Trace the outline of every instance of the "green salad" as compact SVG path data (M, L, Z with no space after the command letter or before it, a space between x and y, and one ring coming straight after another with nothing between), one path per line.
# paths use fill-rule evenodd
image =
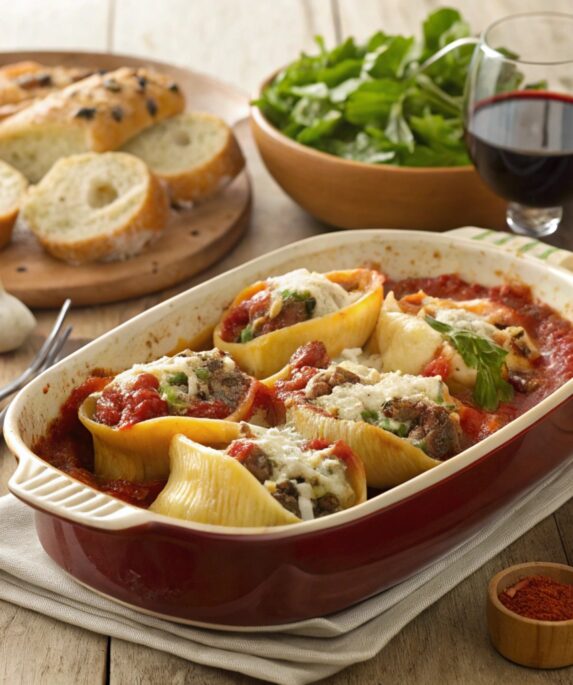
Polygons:
M470 28L456 9L442 8L430 14L423 23L421 39L377 32L364 44L359 45L351 38L329 51L320 36L316 38L319 50L317 55L302 55L278 75L255 102L271 123L292 139L309 146L347 159L370 163L428 167L465 165L470 163L463 140L462 101L466 77L474 47L470 45L459 47L422 72L418 71L418 66L438 50L454 40L470 35Z

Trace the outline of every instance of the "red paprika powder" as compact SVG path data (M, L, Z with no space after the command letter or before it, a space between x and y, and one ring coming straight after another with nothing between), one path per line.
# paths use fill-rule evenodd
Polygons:
M561 621L573 619L573 585L565 584L546 576L536 575L523 578L517 583L499 594L499 599L504 606L510 610L525 617L538 620L553 621Z

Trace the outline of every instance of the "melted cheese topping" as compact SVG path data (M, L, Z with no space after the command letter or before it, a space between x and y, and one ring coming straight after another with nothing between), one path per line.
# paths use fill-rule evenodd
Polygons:
M161 398L172 404L180 404L182 413L186 411L184 405L189 398L196 397L201 391L205 391L208 386L200 370L206 369L207 363L214 360L222 360L224 371L232 373L238 368L230 356L216 349L207 351L197 352L186 350L172 357L165 356L157 360L143 364L137 364L116 376L112 382L116 386L121 390L127 392L132 384L141 373L148 373L154 375L159 381ZM185 374L188 380L186 386L171 386L168 396L161 388L169 384L169 380L178 374Z
M446 324L457 330L467 330L482 337L492 340L499 331L495 326L488 322L481 316L473 312L460 308L437 308L435 314L437 320Z
M331 447L321 450L303 449L309 441L288 426L277 428L265 429L249 426L249 433L254 433L255 437L248 436L267 456L272 466L272 476L264 485L272 494L276 489L276 484L288 480L304 479L304 482L295 484L299 494L298 502L302 520L314 519L312 500L317 499L328 493L334 494L338 499L342 507L349 506L352 502L355 493L346 478L346 464L331 454Z
M379 411L386 401L397 398L413 400L423 400L435 403L443 403L446 392L440 376L426 377L409 375L398 372L380 374L380 380L373 384L349 383L333 387L331 394L321 396L311 401L313 404L324 409L340 419L351 420L361 420L363 412Z
M364 294L359 290L348 292L340 285L331 281L321 273L311 272L304 268L292 271L277 277L268 278L266 282L273 296L273 300L281 298L281 292L285 291L306 292L317 302L312 314L312 318L317 318L337 311L357 301ZM274 306L271 302L271 312Z

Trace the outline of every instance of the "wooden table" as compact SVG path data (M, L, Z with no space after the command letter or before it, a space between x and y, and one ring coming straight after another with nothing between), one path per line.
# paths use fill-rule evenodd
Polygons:
M435 0L271 0L107 0L23 0L2 6L2 49L51 48L106 49L174 61L208 72L252 92L265 75L291 59L300 49L312 49L312 36L320 32L330 44L350 32L361 39L379 27L389 32L413 32L427 12L440 4ZM350 667L327 681L334 684L417 683L485 683L572 683L573 669L546 672L524 669L507 662L494 651L488 641L484 614L486 582L499 568L528 559L573 563L573 500L482 567L408 625L375 659ZM202 683L206 685L255 684L255 680L233 673L199 666L157 651L76 628L4 602L0 602L0 683L50 684L107 683ZM75 345L101 334L165 298L269 250L325 230L286 197L262 167L246 125L242 123L237 130L254 181L255 197L252 225L245 239L221 262L200 277L164 293L114 305L77 309L71 315ZM496 18L512 12L541 8L540 2L519 0L453 0L477 30ZM28 364L54 319L54 312L39 312L39 328L25 346L17 352L0 356L0 386ZM0 455L0 494L6 493L6 484L15 464L5 447ZM552 243L573 248L573 220L569 217ZM570 0L544 0L543 9L571 11Z

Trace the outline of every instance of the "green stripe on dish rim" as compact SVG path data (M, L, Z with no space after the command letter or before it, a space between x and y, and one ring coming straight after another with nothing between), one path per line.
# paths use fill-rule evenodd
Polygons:
M534 240L521 246L517 251L520 253L524 253L529 251L534 248L543 244L538 241Z
M550 247L545 251L541 254L537 256L539 259L544 260L548 258L551 255L559 251L559 248L555 247Z
M513 240L518 236L513 235L509 234L511 235L505 235L502 237L494 241L494 244L500 246L504 245Z
M471 237L472 240L482 240L493 234L497 233L498 232L488 229L477 235Z

